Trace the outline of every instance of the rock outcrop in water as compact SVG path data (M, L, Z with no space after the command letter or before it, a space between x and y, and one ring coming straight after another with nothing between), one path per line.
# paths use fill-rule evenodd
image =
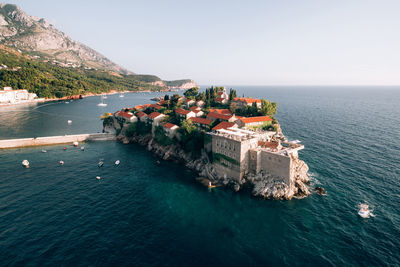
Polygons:
M287 184L265 171L261 172L256 175L248 174L239 182L228 177L221 177L217 175L215 170L204 150L199 158L193 158L191 154L186 152L177 144L167 146L163 146L157 143L153 138L151 134L143 135L134 135L128 138L125 134L127 128L127 124L121 129L120 124L113 118L110 125L105 126L104 131L120 131L117 139L125 144L132 143L136 143L146 147L148 151L152 151L156 155L164 160L167 160L183 164L188 168L198 173L199 176L206 178L214 184L220 184L230 188L236 192L244 188L250 188L253 196L269 199L282 199L289 200L294 197L301 198L311 195L307 185L309 183L308 168L307 164L303 161L293 157L293 163L292 167L295 174L291 186Z

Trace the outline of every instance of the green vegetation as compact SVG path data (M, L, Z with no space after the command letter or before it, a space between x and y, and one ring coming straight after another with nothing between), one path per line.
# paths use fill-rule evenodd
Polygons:
M194 87L190 89L189 89L184 92L184 96L187 98L192 99L194 100L198 94L199 87L198 89L198 87Z
M36 93L40 97L50 98L92 93L101 93L113 90L121 91L128 90L132 91L145 90L159 90L163 87L150 85L149 82L160 80L158 77L150 75L114 75L108 72L97 70L87 70L83 68L66 68L30 59L16 52L12 52L11 48L4 48L0 50L0 64L7 65L8 68L0 69L0 87L10 86L16 89L26 89L30 92Z
M154 135L154 139L155 139L157 143L163 146L171 145L175 143L176 142L167 136L166 135L162 126L156 126L155 129Z
M201 155L201 151L204 146L204 132L197 130L196 126L194 125L193 124L191 120L186 120L182 122L181 126L178 131L180 134L180 143L183 148L186 152L191 152L193 156L198 157Z
M162 81L167 85L165 86L172 87L178 87L184 85L182 84L193 82L192 80L188 79L182 79L182 80L166 81Z
M126 132L126 136L130 137L136 134L139 135L145 135L151 133L151 128L152 128L151 124L140 121L136 121L138 122L131 123L127 129Z
M222 161L220 160L222 159L227 161L235 165L239 165L239 162L236 160L219 153L212 153L212 160L218 162Z

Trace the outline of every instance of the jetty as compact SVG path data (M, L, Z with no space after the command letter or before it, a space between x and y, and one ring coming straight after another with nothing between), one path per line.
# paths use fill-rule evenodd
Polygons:
M0 149L16 148L21 147L27 147L38 146L51 145L62 144L78 142L99 141L107 141L116 140L115 134L105 133L90 133L88 134L65 135L63 136L54 136L42 137L30 138L10 139L0 140Z

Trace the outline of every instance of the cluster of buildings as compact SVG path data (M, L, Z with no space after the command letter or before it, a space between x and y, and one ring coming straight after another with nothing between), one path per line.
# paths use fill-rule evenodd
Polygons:
M23 89L13 90L12 87L4 87L3 90L0 90L0 104L14 104L32 101L38 97L35 93L30 93L25 89Z
M281 142L275 131L253 131L254 127L272 124L272 119L268 116L244 117L233 114L229 109L217 108L204 109L204 102L182 98L182 107L174 110L180 121L189 120L200 130L204 130L211 140L210 142L205 142L205 150L213 154L213 165L215 170L220 177L229 177L239 181L246 175L250 173L255 174L262 172L267 172L278 178L285 183L290 184L295 173L293 161L298 158L298 151L305 147L297 143ZM166 135L171 138L179 136L178 131L179 125L164 121L166 116L162 111L166 109L168 102L163 100L155 104L139 105L125 111L118 111L113 115L121 121L126 123L140 121L150 123L154 126L162 126ZM236 103L239 108L255 104L260 107L262 102L258 99L248 98L235 98L230 101ZM218 94L216 101L220 101L221 104L228 103L229 95L224 91Z

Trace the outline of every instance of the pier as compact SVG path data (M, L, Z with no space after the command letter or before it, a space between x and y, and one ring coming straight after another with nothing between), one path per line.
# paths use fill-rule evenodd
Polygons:
M24 147L40 146L49 145L64 144L76 142L97 141L103 141L116 140L115 134L103 133L93 133L89 134L78 134L74 135L54 136L31 138L12 139L0 140L0 149Z

